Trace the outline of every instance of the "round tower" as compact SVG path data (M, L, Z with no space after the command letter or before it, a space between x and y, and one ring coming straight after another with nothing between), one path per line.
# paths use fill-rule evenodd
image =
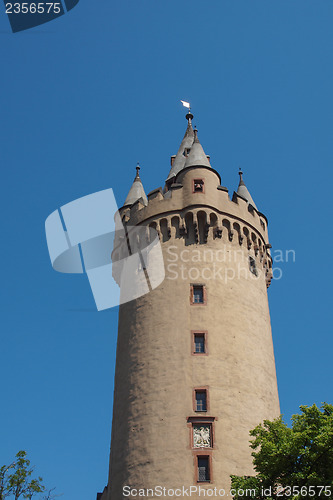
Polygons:
M147 294L120 306L119 318L109 483L101 499L120 500L131 489L153 489L158 486L173 490L194 487L230 490L230 474L253 475L251 452L249 445L249 430L265 419L273 419L280 414L267 292L273 272L267 229L267 219L257 208L245 185L241 171L239 187L230 200L227 188L221 186L220 175L213 168L199 141L197 131L192 128L192 114L187 114L188 126L177 155L171 158L171 169L164 188L153 190L146 199L138 170L129 200L119 212L125 226L144 227L149 240L149 227L158 233L164 258L165 278L161 284ZM192 493L192 498L200 498Z

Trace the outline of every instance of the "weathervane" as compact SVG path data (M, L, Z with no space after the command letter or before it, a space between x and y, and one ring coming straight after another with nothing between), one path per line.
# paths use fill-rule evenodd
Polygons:
M186 115L186 119L188 120L193 119L193 116L191 112L191 108L190 103L182 100L180 100L183 106L187 108L188 110L188 114Z
M181 100L181 104L182 103L184 107L188 108L190 114L191 111L191 108L190 103L185 101Z

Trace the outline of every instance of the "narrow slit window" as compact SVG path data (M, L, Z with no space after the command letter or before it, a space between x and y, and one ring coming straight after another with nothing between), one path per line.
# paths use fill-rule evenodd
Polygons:
M210 457L204 456L199 456L197 457L198 463L197 461L198 473L198 482L206 482L210 481L209 458Z

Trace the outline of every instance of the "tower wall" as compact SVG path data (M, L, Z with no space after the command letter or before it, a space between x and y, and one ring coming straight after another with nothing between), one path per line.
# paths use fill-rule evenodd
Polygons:
M159 232L163 253L166 276L162 284L147 295L120 306L115 384L109 484L103 500L118 500L123 498L123 487L152 488L159 485L169 488L189 487L197 484L196 461L199 453L211 457L211 483L200 484L201 487L230 489L230 474L253 474L251 452L249 445L249 430L265 419L279 416L279 406L268 302L266 288L270 283L272 262L269 252L267 222L264 216L250 207L239 195L231 201L226 190L220 187L219 175L211 169L195 167L181 171L166 198L158 190L147 196L150 203L145 207L138 202L132 208L121 211L126 224L153 227ZM203 449L193 448L192 420L199 417L213 423L213 447ZM205 412L194 411L194 388L206 388L209 406ZM207 354L193 354L193 331L206 332ZM192 285L205 285L205 304L191 304ZM193 192L194 179L204 179L204 192Z

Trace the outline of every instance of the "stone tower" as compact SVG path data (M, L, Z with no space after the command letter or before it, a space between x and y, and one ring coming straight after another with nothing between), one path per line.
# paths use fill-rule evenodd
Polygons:
M266 218L257 208L243 180L241 171L238 190L230 198L226 187L222 187L219 173L213 168L199 141L197 131L192 128L192 116L189 112L187 129L177 154L171 158L171 169L164 188L157 188L146 196L138 172L124 206L119 211L124 224L155 229L159 235L164 259L165 279L157 288L145 295L120 306L109 480L108 485L98 497L103 500L118 500L136 497L128 494L130 489L154 489L157 485L169 489L196 487L230 490L230 474L247 475L253 474L251 452L249 446L249 431L264 419L273 419L280 414L267 291L273 273ZM150 491L150 499L159 497ZM191 498L202 498L195 494Z

